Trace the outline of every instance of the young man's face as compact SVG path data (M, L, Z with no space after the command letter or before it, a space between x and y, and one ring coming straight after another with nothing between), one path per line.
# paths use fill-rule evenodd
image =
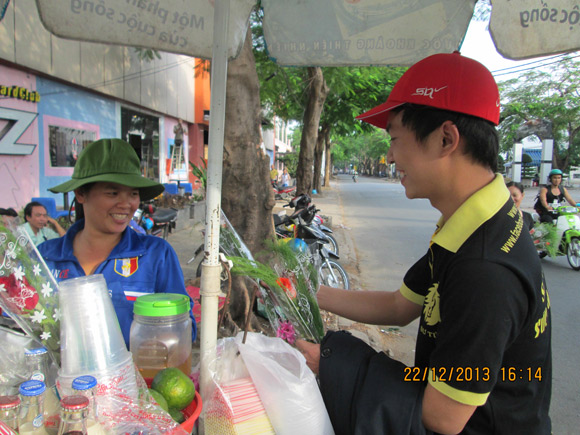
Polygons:
M402 124L403 111L398 113L391 115L387 129L388 132L391 137L391 145L387 156L390 163L395 163L397 171L399 171L401 176L401 183L405 188L406 196L411 199L414 198L431 198L433 193L433 189L437 184L437 179L434 173L436 158L434 151L435 132L431 133L422 144L417 139L414 132Z
M48 217L46 209L42 206L32 206L31 216L27 216L26 219L30 225L36 232L47 225L48 221Z

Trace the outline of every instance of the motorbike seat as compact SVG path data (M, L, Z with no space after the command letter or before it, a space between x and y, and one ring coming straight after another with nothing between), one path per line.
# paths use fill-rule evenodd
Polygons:
M160 209L157 209L152 216L154 222L159 224L168 223L174 221L177 217L177 210L170 208L164 208Z

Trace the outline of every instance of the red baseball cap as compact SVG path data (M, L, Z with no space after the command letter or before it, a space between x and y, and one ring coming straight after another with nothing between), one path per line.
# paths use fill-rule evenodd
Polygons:
M497 85L490 71L480 63L470 58L462 56L458 51L451 53L441 53L430 56L416 63L407 70L394 86L386 102L356 117L358 119L384 129L386 128L389 116L391 110L406 103L410 103L428 106L474 116L490 121L495 125L499 124L500 110L500 99Z

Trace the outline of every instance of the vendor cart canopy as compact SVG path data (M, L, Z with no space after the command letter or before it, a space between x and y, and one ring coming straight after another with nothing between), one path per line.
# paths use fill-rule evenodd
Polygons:
M316 66L378 65L410 65L431 54L459 49L472 16L476 0L263 0L264 16L264 32L269 54L279 65ZM214 12L214 0L36 0L42 21L49 31L60 37L78 40L134 46L210 59L212 55ZM580 49L580 11L576 0L555 0L547 4L537 0L499 0L493 2L490 29L495 45L501 54L514 60ZM228 54L232 59L240 52L250 16L256 0L230 0Z

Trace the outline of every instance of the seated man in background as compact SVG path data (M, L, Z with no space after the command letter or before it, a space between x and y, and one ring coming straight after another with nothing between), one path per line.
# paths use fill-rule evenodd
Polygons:
M22 228L30 235L31 239L36 246L45 241L63 236L66 232L56 220L49 216L45 207L40 202L29 202L24 209L24 214L26 223L19 227ZM51 224L55 229L54 231L48 224Z

